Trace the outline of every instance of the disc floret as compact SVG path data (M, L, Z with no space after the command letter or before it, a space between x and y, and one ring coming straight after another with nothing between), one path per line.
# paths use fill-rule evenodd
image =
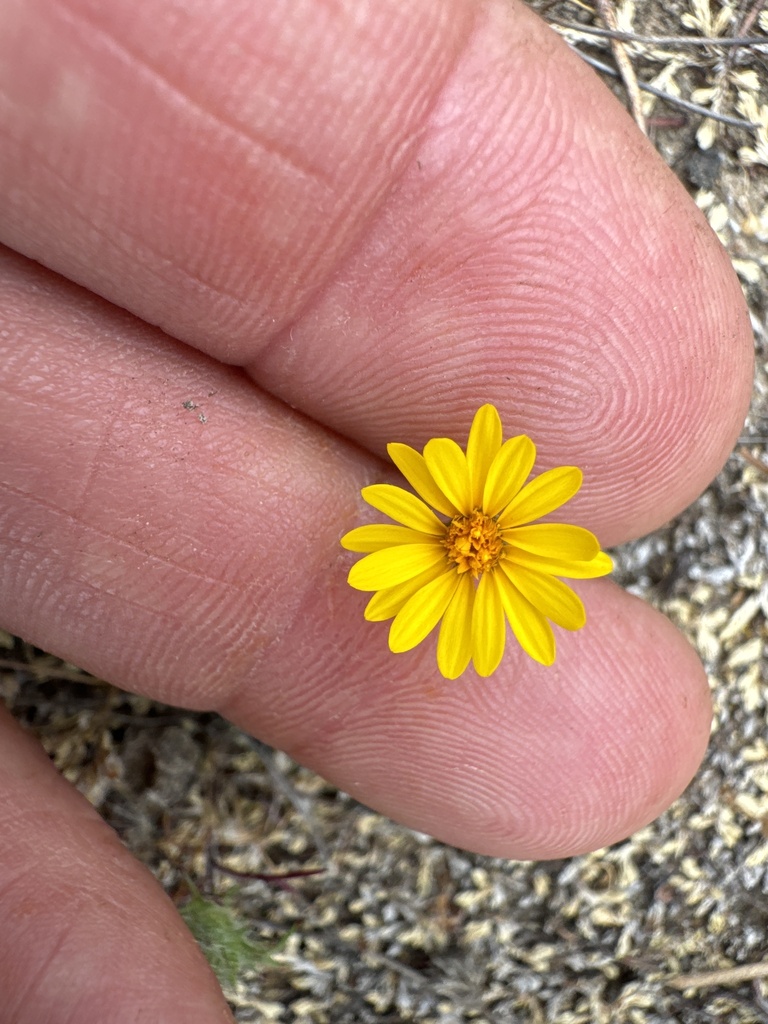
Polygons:
M444 543L450 560L455 564L459 573L469 572L475 579L479 579L482 574L495 568L501 554L503 542L496 520L479 509L474 509L469 516L457 515L449 525Z

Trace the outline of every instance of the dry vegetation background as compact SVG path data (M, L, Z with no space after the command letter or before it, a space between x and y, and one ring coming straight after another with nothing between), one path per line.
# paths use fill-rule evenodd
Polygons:
M341 1024L375 1022L617 1022L768 1022L768 749L764 649L768 625L768 382L765 371L768 214L768 50L768 14L762 1L693 0L581 3L540 1L532 4L584 57L609 69L601 72L684 182L732 257L752 312L759 358L753 407L738 448L709 492L669 527L618 552L618 580L669 614L697 645L710 675L716 706L712 745L696 781L668 813L626 842L585 857L549 863L514 863L466 854L391 823L212 716L188 714L119 692L15 639L0 634L0 693L17 717L38 734L62 772L89 798L182 907L214 957L238 1020Z

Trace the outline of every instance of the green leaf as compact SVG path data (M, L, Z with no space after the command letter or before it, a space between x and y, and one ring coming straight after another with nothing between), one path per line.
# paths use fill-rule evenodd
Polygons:
M243 975L252 971L256 967L270 962L274 954L281 951L287 940L287 936L272 943L255 942L250 936L250 927L232 907L202 896L192 883L188 883L192 892L190 899L178 910L195 938L223 988L232 990Z

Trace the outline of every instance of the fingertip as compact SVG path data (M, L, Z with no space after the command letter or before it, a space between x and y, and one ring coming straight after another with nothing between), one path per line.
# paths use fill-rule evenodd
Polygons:
M420 447L431 436L465 436L475 410L490 400L499 408L508 434L525 433L534 438L542 467L572 463L585 471L584 485L571 507L607 546L643 534L671 518L700 494L728 457L745 417L752 386L753 339L740 284L719 241L683 187L603 84L539 19L520 5L501 0L487 5L427 124L417 158L405 169L365 240L291 330L291 346L273 345L248 364L249 372L264 386L378 452L394 437Z
M267 738L370 807L451 844L485 854L518 859L548 859L578 854L619 841L655 818L679 796L699 766L709 735L711 705L706 677L694 649L661 614L604 579L578 584L587 608L587 625L578 632L557 631L557 656L552 665L535 664L509 634L504 658L495 673L483 679L471 667L457 675L443 664L438 678L433 640L408 653L392 655L387 648L385 626L364 625L339 662L315 665L310 716L290 673L276 683L271 699L283 699L278 730ZM241 693L227 711L244 728L253 728L266 695Z
M138 864L85 800L57 772L35 740L21 729L5 710L0 710L0 831L14 840L0 845L0 910L4 926L0 930L0 987L3 999L2 1018L17 1024L40 1024L41 1020L82 1024L130 1024L140 1019L162 1021L166 1024L232 1024L233 1020L217 982L199 947L154 878Z

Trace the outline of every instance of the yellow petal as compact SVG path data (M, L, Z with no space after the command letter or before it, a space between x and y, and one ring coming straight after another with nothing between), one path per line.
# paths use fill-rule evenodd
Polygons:
M466 455L454 440L447 438L436 438L429 441L424 449L424 456L428 469L437 484L449 500L462 514L467 515L472 511L470 481Z
M353 529L343 536L340 541L341 546L348 550L361 553L368 553L399 544L410 543L430 543L433 539L428 535L405 527L388 524L372 524Z
M511 548L510 557L514 560L516 550L530 552L546 558L577 561L590 561L600 552L599 544L593 533L581 527L564 524L551 524L547 523L518 527L502 531L502 538Z
M464 672L468 665L472 654L472 612L475 595L475 587L468 573L460 575L457 587L443 617L438 640L437 651L438 668L443 676L448 679L456 679Z
M466 455L471 485L471 508L481 508L486 478L491 464L502 444L502 424L496 408L490 404L485 404L475 414L469 434Z
M421 643L434 628L442 617L459 583L459 575L453 568L424 586L411 596L395 617L390 628L389 637L389 648L395 653L406 652Z
M536 450L532 440L523 434L509 439L501 447L491 465L485 484L482 508L489 516L497 516L514 497L525 482L535 462Z
M582 602L572 589L553 576L503 562L499 566L508 576L523 596L550 620L559 626L569 630L577 630L584 626L586 619L586 613Z
M398 585L447 560L446 550L439 543L399 545L368 554L353 565L349 573L348 582L355 589L366 591L381 590Z
M432 535L445 536L446 527L421 499L399 487L387 484L377 484L363 488L361 492L363 498L368 504L399 522L412 529Z
M481 577L475 597L472 621L472 639L473 661L477 673L483 677L490 676L498 667L504 652L506 636L506 624L500 591L496 578L498 574L490 571Z
M596 556L585 565L581 571L582 573L578 578L594 578L604 576L610 574L613 570L614 566L611 558L607 553L600 551ZM566 572L560 575L568 575ZM577 578L572 575L571 578Z
M435 482L421 453L407 445L399 443L392 443L387 446L387 450L392 460L417 493L430 505L439 512L451 518L455 517L459 511L446 497Z
M498 584L503 608L512 629L521 646L531 658L544 665L551 665L555 659L555 639L551 628L544 615L535 608L521 593L503 572L499 576Z
M552 558L531 553L507 548L504 552L503 559L516 565L521 565L539 572L549 573L554 576L569 578L593 578L603 576L612 572L613 564L609 556L603 552L599 552L593 559L585 561Z
M401 584L378 591L370 599L365 609L364 616L367 621L381 621L389 619L396 615L412 595L436 578L443 574L444 568L443 564L438 564Z
M552 469L541 474L524 487L505 509L497 522L502 529L512 527L538 519L565 504L580 489L583 478L582 471L576 467L565 466Z

